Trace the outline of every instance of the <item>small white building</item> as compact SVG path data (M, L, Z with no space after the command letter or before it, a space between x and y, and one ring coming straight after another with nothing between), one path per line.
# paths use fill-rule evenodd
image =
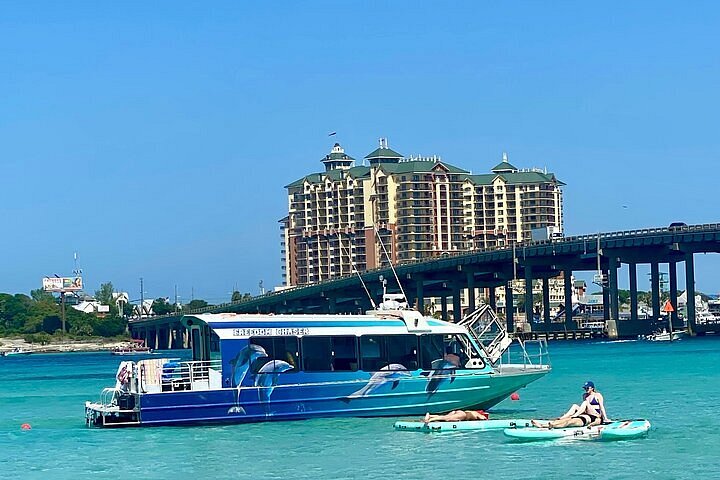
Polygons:
M84 313L96 314L100 317L104 317L106 315L110 312L110 307L107 305L103 305L98 302L93 300L94 301L83 301L75 305L70 306L75 309Z

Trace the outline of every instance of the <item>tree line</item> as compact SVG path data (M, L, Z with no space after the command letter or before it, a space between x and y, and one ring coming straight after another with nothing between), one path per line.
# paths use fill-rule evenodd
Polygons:
M77 338L96 336L101 337L127 336L128 319L137 313L132 303L121 304L120 309L113 295L115 290L111 282L102 284L93 297L100 304L109 306L109 312L101 314L93 313L84 313L65 304L66 331L62 332L62 313L59 299L52 294L41 289L32 290L29 295L0 293L0 336L15 335L24 335L28 340L41 342L50 341L51 336L67 335ZM205 300L195 299L185 305L177 306L171 303L168 298L158 298L153 301L152 307L154 315L160 315L183 311L194 310L210 306ZM231 301L247 300L252 295L233 292Z

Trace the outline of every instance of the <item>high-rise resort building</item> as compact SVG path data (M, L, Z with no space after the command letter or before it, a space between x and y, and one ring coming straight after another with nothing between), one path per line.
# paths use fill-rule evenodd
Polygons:
M282 219L283 285L288 286L306 285L387 265L389 261L401 263L437 256L447 253L506 245L530 240L532 228L552 226L561 231L563 223L561 182L552 174L538 169L521 170L510 164L506 154L490 173L477 175L448 163L437 157L406 157L390 148L386 139L380 139L379 147L367 155L360 166L337 142L322 160L326 171L307 175L286 186L288 193L288 216Z

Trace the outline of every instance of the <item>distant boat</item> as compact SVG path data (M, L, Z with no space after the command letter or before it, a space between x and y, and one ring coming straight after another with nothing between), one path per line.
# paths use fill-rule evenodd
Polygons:
M121 347L117 347L111 350L112 355L122 356L145 355L153 353L152 349L145 345L144 340L140 339L133 339L131 344Z
M706 310L696 312L696 324L701 325L713 324L718 323L719 319L717 315L713 314L710 310Z
M649 335L641 335L639 338L643 340L654 341L675 341L680 340L682 335L685 332L679 332L675 331L671 333L664 329L663 330Z
M16 347L9 351L1 352L0 351L0 356L6 356L24 355L28 355L32 353L31 351L26 350L19 347Z

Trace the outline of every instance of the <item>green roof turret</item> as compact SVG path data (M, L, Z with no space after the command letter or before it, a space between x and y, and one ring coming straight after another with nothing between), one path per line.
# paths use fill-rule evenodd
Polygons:
M500 174L501 173L514 173L518 171L518 168L509 163L507 153L503 152L502 161L491 170L492 172Z
M366 156L365 159L369 160L370 165L392 163L398 163L403 157L403 155L388 148L387 139L385 138L380 138L379 141L380 146L375 150Z
M326 171L329 171L337 169L350 169L353 165L355 159L344 153L344 150L339 143L335 143L330 153L321 160L325 165Z

